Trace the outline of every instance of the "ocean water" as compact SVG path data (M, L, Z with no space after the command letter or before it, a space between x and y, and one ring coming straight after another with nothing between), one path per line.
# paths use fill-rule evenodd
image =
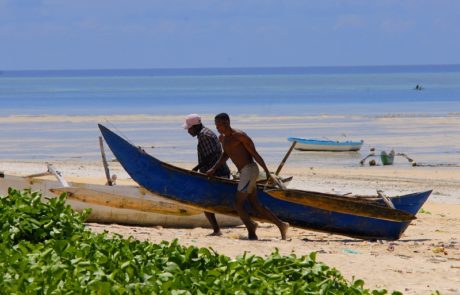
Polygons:
M181 127L183 117L190 113L202 114L206 126L213 128L213 115L222 112L229 112L234 126L247 132L254 140L263 157L272 165L277 165L290 145L285 138L291 136L324 139L363 139L365 143L360 153L294 153L289 161L297 165L355 166L367 154L370 147L387 151L391 149L409 154L420 162L436 165L460 165L460 143L459 126L460 110L460 65L437 66L347 67L222 69L95 70L63 71L0 71L0 159L35 160L71 159L94 160L99 158L98 131L96 123L103 123L115 129L135 144L144 146L153 154L166 161L176 163L190 163L196 160L196 140L190 137ZM416 85L422 85L422 91L415 90Z

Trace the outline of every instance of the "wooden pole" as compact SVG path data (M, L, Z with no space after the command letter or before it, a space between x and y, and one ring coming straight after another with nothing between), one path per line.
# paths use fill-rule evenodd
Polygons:
M102 136L99 136L99 141L101 153L102 159L103 164L107 181L108 186L112 186L113 184L111 179L109 170L108 165L106 158L104 149L103 140Z
M297 142L298 141L293 141L293 144L292 142L291 146L283 159L277 169L275 173L276 176L279 175L280 172L288 158L289 157Z
M52 164L48 164L47 166L48 168L48 172L54 175L63 187L69 187L69 185L62 175L61 172L57 171Z
M379 190L377 190L377 193L379 197L381 197L384 202L385 202L387 206L393 209L395 209L395 207L393 203L389 197L385 195L383 191Z
M297 142L295 140L291 145L291 146L279 165L274 175L270 175L270 177L268 178L266 183L264 187L264 192L268 185L272 183L272 181L282 189L285 190L287 189L283 182L281 180L277 179L277 177L295 146Z

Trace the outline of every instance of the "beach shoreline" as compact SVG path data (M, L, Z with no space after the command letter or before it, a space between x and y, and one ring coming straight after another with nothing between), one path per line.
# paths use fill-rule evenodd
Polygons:
M245 253L264 256L278 249L282 255L294 254L298 256L305 255L313 251L318 253L318 260L338 269L348 280L363 279L368 288L384 288L388 290L398 290L406 294L428 294L437 290L444 294L455 294L460 292L460 227L460 199L456 194L460 189L460 168L452 167L410 167L398 166L358 167L299 167L286 165L283 169L282 175L294 177L289 187L307 190L341 194L350 193L375 195L376 189L382 189L389 196L433 189L432 195L399 241L372 242L335 235L294 228L290 228L288 241L280 240L278 229L271 224L261 223L258 231L259 241L247 241L245 227L224 228L222 237L209 237L210 230L203 228L190 229L154 227L144 227L88 223L88 228L95 232L107 231L142 240L147 240L155 243L177 239L185 246L211 247L219 253L234 257ZM65 178L69 181L105 184L105 176L101 161L83 161L82 160L52 161L55 168L62 172ZM24 176L46 171L46 163L37 160L29 161L3 160L0 164L0 170L7 174ZM135 184L117 162L109 162L111 173L118 175L117 184ZM182 168L192 168L194 163L179 163Z
M422 167L400 166L393 165L389 166L323 167L311 165L305 166L292 165L288 160L281 171L281 176L293 176L293 180L289 183L289 188L329 193L342 194L376 195L376 190L381 190L390 195L397 195L430 190L434 190L428 201L449 204L460 204L460 167ZM84 161L77 159L65 160L46 161L34 160L0 160L0 171L11 175L24 176L46 171L47 163L51 164L65 176L68 181L85 182L100 184L105 184L106 180L102 160L96 161ZM108 162L110 174L117 174L118 184L135 184L130 177L117 161ZM168 163L189 170L197 164L193 162ZM233 164L229 163L231 170L237 171Z

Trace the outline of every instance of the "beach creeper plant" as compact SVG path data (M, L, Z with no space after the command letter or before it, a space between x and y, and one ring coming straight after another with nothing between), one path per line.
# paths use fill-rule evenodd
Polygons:
M47 203L43 202L40 193L28 190L20 191L10 188L8 191L8 196L0 196L0 221L1 233L0 242L5 243L15 244L24 239L33 243L43 242L49 239L66 239L76 232L84 232L84 226L83 222L90 213L90 208L81 213L74 212L71 207L65 204L65 195L55 198L50 198Z
M139 241L132 238L125 239L118 235L96 234L84 229L84 222L89 212L75 213L65 202L65 195L44 202L38 193L10 189L8 195L0 197L0 222L1 226L0 255L0 294L205 294L370 294L375 295L388 294L387 290L370 290L365 288L362 280L348 281L335 269L316 261L316 253L299 257L295 255L281 256L277 250L265 258L245 254L234 259L218 254L213 249L180 246L177 240L155 244L145 241ZM393 295L402 293L393 291Z

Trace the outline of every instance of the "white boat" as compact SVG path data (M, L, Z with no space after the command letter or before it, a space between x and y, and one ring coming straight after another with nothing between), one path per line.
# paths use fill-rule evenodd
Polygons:
M294 149L304 151L331 151L335 152L352 151L359 151L363 143L363 140L359 141L341 141L325 140L309 139L294 137L289 137L288 141L292 142L296 142Z
M200 227L210 227L209 223L204 215L202 210L163 198L135 185L116 185L112 186L73 182L67 182L61 178L59 173L49 166L50 172L27 176L16 176L0 173L0 195L7 195L9 187L21 190L28 189L41 192L44 196L53 197L64 192L68 193L67 203L75 210L80 211L86 208L93 209L86 222L111 223L133 225L189 228ZM224 215L216 214L219 225L223 227L234 226L242 224L239 218ZM57 179L50 179L49 175L54 173Z

